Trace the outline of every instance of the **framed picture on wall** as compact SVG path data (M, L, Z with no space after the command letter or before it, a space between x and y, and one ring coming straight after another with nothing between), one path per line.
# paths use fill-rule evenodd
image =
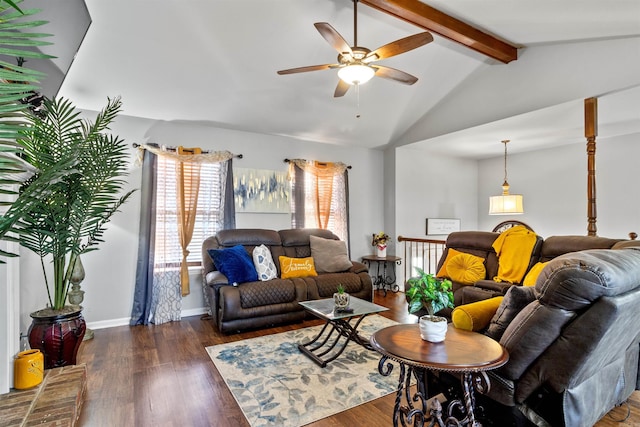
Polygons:
M287 172L268 170L241 168L234 168L234 197L236 212L240 213L244 212L259 213L290 213L290 183L287 179Z
M426 218L426 235L447 235L452 232L460 231L461 219L437 218Z

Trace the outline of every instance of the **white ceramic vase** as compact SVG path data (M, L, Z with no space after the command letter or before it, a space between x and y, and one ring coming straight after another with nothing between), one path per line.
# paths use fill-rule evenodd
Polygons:
M377 257L383 258L386 257L386 246L382 247L381 246L377 246Z
M446 318L438 316L425 315L420 317L419 322L420 333L422 339L431 342L436 343L444 341L446 335L448 324Z
M341 293L337 292L333 294L335 308L345 308L349 306L350 301L350 297L348 293L345 292Z

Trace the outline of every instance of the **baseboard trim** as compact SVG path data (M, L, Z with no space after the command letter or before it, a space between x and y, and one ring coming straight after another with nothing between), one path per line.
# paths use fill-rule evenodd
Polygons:
M130 318L126 318L112 319L108 320L92 322L87 322L87 328L94 330L116 327L121 326L125 326L129 325ZM185 317L196 316L204 314L208 312L206 307L201 307L199 308L189 309L181 311L181 317Z

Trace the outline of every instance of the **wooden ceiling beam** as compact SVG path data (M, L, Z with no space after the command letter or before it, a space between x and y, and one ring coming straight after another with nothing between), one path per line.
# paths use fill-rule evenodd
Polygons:
M360 2L378 10L435 33L466 46L474 50L504 63L508 63L517 59L517 48L509 43L499 39L417 0L359 0Z

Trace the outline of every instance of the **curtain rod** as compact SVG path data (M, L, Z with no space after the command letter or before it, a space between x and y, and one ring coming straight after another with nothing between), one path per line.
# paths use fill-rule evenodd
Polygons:
M290 163L291 161L290 159L286 158L284 160L285 163ZM352 167L353 166L349 165L348 164L347 169L352 169ZM328 162L317 162L321 164L325 164Z
M174 152L178 149L175 147L166 147L165 145L164 149L168 151L174 151ZM236 158L242 159L243 158L243 154L234 154L233 157ZM135 148L141 147L141 144L135 143L131 145ZM157 148L161 148L158 144L152 143L151 144L147 144ZM203 150L202 154L212 153L211 152L210 150ZM194 152L191 150L184 150L187 152Z

